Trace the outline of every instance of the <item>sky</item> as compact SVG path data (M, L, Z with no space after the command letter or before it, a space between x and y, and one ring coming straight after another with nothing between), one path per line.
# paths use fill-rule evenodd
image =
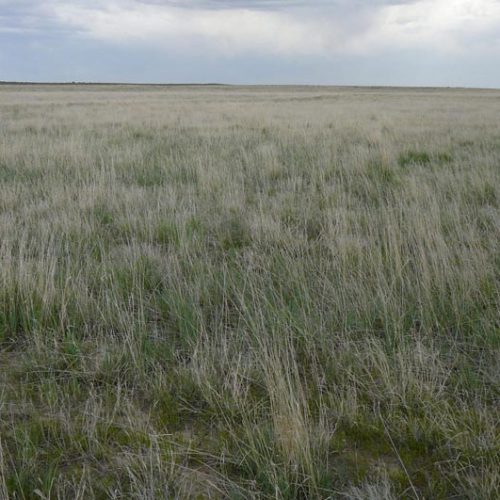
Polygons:
M0 81L68 81L151 83L307 84L484 87L500 88L500 0L161 0L0 0Z

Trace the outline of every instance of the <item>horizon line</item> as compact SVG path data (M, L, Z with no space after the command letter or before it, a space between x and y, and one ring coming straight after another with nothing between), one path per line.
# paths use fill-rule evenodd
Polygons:
M0 85L32 85L55 86L59 85L64 86L89 86L93 85L98 86L140 86L163 87L201 87L205 86L236 87L305 87L356 88L379 89L420 89L427 90L431 89L456 90L500 90L500 87L485 87L461 86L439 85L400 85L378 84L342 84L286 83L282 84L278 83L267 83L252 84L248 83L196 82L171 83L159 82L150 83L142 82L121 82L91 81L18 81L0 80Z

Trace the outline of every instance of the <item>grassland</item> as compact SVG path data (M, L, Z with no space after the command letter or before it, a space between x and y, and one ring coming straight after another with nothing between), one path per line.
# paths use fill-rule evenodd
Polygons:
M0 499L302 498L453 498L492 499L500 495L499 377L500 289L500 91L389 89L183 87L5 86L0 87Z

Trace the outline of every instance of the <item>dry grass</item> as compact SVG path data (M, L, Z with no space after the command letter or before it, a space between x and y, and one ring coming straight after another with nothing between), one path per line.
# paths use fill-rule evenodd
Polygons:
M500 91L302 88L22 87L2 86L0 98L0 497L18 498L382 498L498 498L499 492L498 378L500 282Z

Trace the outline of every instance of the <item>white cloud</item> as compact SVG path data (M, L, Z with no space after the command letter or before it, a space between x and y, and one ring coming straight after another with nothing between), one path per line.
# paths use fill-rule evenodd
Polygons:
M159 47L168 50L222 54L255 53L270 55L374 54L389 50L424 49L438 52L467 51L473 47L483 50L500 47L500 0L311 0L307 2L299 0L84 0L26 0L16 1L0 0L0 30L33 31L71 30L81 36L113 43Z
M241 8L237 9L185 9L168 5L144 4L140 5L136 2L107 2L105 7L76 5L64 2L53 5L53 12L63 25L72 25L82 34L98 39L123 43L145 43L174 45L178 48L200 47L200 44L208 44L207 48L215 48L227 53L252 50L277 54L290 53L306 53L319 52L326 49L324 31L317 31L317 24L298 19L286 13Z
M496 43L500 34L500 2L496 0L423 0L407 5L398 5L388 6L378 12L374 19L370 30L366 32L359 42L361 47L370 46L374 47L378 46L400 48L423 48L432 49L440 52L463 51L471 48L471 44L486 48L492 43Z

